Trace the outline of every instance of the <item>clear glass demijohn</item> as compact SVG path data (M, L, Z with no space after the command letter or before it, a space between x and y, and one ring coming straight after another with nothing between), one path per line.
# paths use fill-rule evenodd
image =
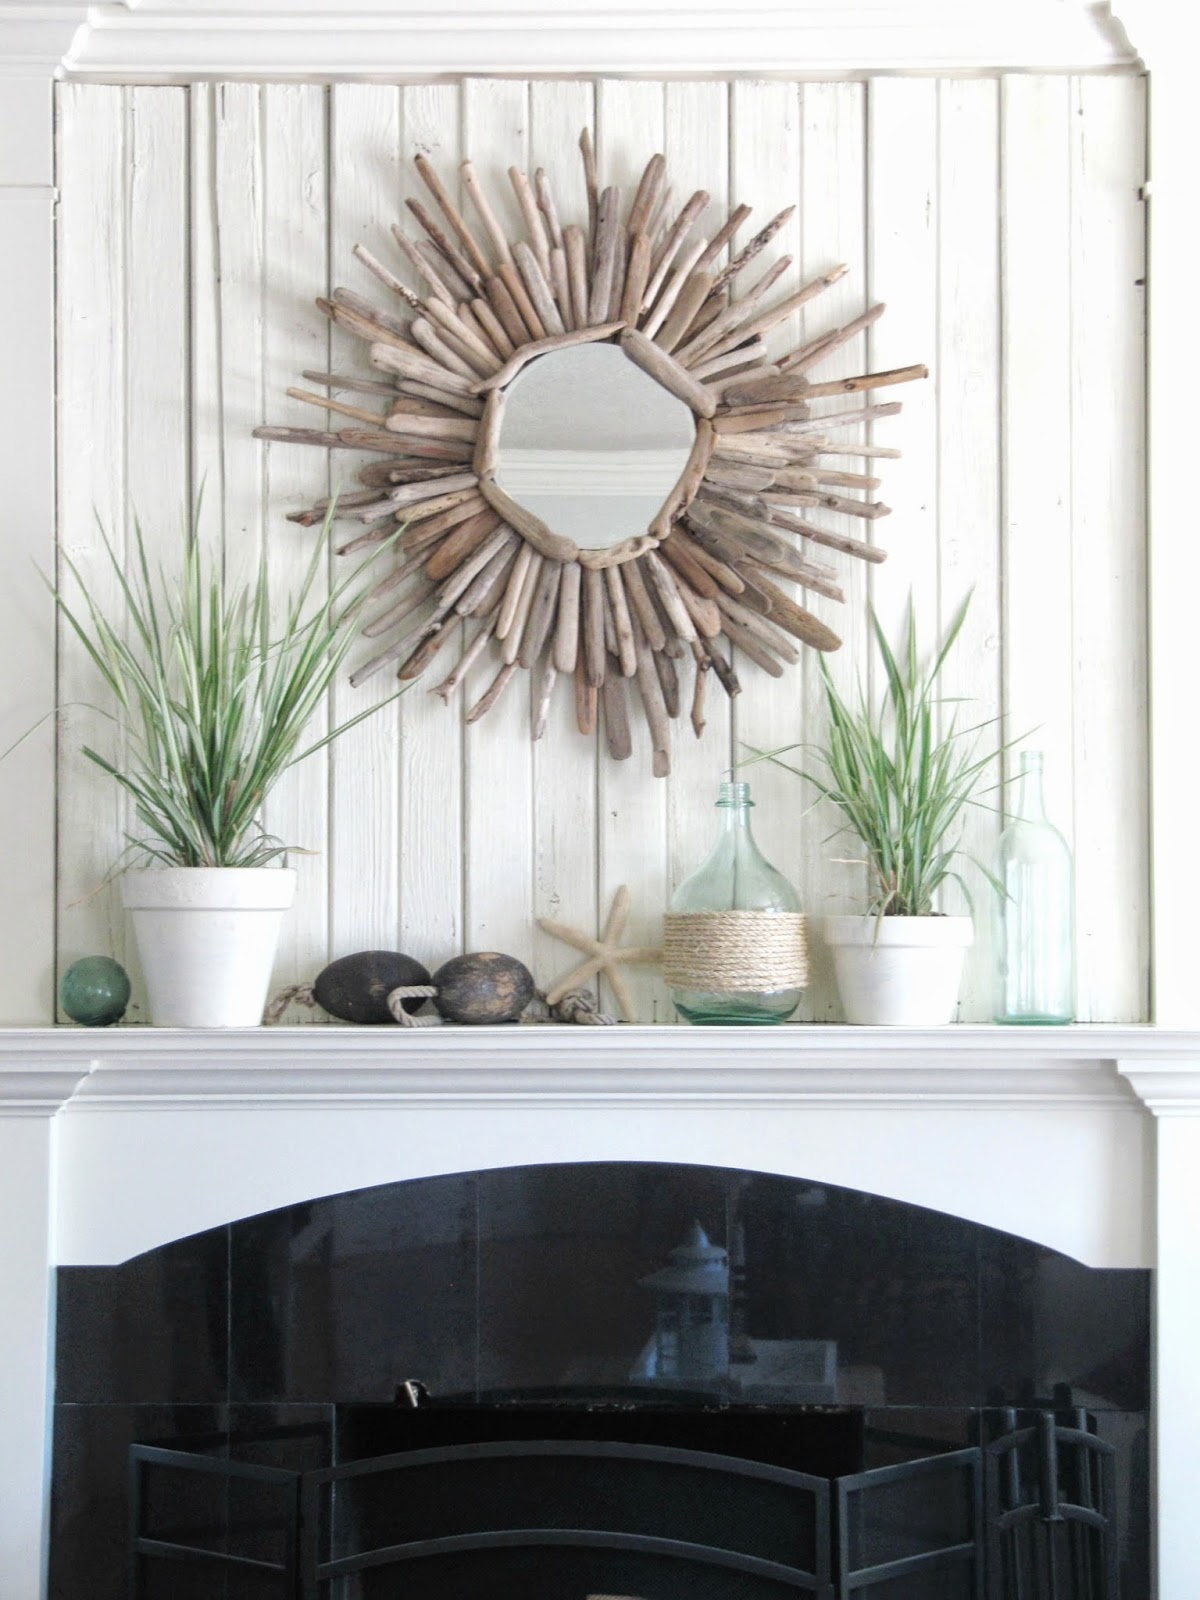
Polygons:
M707 860L676 891L669 908L676 913L734 910L799 913L802 909L796 892L786 878L765 860L754 841L750 825L750 785L743 782L722 782L716 806L720 820L717 844ZM804 991L799 987L764 992L675 989L672 997L681 1016L693 1024L771 1024L786 1021L798 1004Z
M998 990L995 1021L1011 1024L1066 1024L1074 1018L1074 967L1073 862L1067 841L1046 816L1043 792L1043 758L1040 752L1022 752L1015 813L1000 836L997 877L1005 893L998 897Z

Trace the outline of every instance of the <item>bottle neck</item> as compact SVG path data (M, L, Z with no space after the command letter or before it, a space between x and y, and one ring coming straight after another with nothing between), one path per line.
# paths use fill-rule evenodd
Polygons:
M750 813L753 807L747 783L721 783L719 796L716 804L722 835L740 834L750 835Z
M1027 752L1022 754L1017 794L1016 815L1024 821L1041 822L1046 821L1043 781L1043 758L1040 752Z

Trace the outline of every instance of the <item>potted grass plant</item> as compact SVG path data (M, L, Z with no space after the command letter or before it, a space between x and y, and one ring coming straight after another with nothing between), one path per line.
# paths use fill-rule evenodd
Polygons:
M326 550L320 538L297 589L284 600L273 594L265 553L247 582L225 587L218 559L205 556L192 521L177 579L151 570L140 525L124 562L101 530L119 602L111 616L101 611L78 568L64 552L61 560L82 595L77 607L55 590L56 602L109 690L123 754L113 759L88 746L82 752L129 795L137 826L118 865L147 986L150 1015L156 1026L255 1026L261 1019L282 918L294 899L297 876L285 856L300 847L267 834L262 821L263 803L283 773L380 708L376 705L310 740L309 728L354 640L348 619L360 606L359 580L378 550L322 599L314 592Z
M870 614L871 631L884 672L884 684L874 709L860 683L856 704L848 704L836 688L823 658L819 661L830 727L824 743L755 752L751 760L770 760L798 774L841 814L843 832L858 837L875 891L865 914L821 917L817 929L831 951L844 1015L850 1023L926 1026L945 1024L953 1018L966 951L974 935L971 915L943 915L938 907L944 885L957 882L971 906L971 895L960 870L968 860L998 889L994 876L962 847L962 830L968 806L982 803L983 784L1003 745L980 752L981 734L999 719L959 727L959 705L939 694L939 677L965 621L970 599L968 594L929 666L922 666L911 596L901 651L895 654L873 609ZM814 761L801 769L782 758L800 748L810 749Z

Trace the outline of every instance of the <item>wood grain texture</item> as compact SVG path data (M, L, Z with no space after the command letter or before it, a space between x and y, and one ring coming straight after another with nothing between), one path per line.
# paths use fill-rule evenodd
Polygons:
M889 310L804 374L815 382L928 360L933 380L903 389L904 412L837 432L838 449L902 447L903 460L828 458L827 470L878 474L883 487L836 480L824 490L895 507L878 531L891 556L877 569L779 530L800 555L833 567L847 605L809 596L810 608L846 641L828 663L847 694L868 664L863 606L869 582L893 633L911 586L929 638L973 582L972 620L953 669L957 689L1046 749L1051 810L1078 852L1081 1016L1118 1021L1146 1014L1145 533L1141 505L1141 86L1137 80L1010 77L994 82L767 83L479 80L421 85L222 85L125 89L78 83L60 89L60 383L60 528L73 554L98 575L91 506L122 536L133 500L161 553L172 548L190 487L205 479L204 536L226 544L234 571L266 543L273 563L310 548L319 531L285 522L374 457L304 450L250 436L262 420L322 427L321 412L284 396L303 369L379 381L358 341L311 306L335 282L404 316L405 308L352 252L358 243L405 282L416 282L388 234L410 195L435 210L411 156L425 151L459 204L458 160L469 154L504 225L527 236L507 168L546 172L563 229L586 216L578 129L594 128L601 184L622 187L622 221L652 151L664 150L673 191L666 227L696 190L713 197L696 231L712 235L738 200L755 206L733 248L789 204L797 212L734 288L751 285L784 250L796 258L771 301L844 261L851 270L767 340L772 353L817 338L886 299ZM820 734L823 704L811 654L777 680L741 658L742 695L732 704L710 672L699 741L692 735L692 652L675 662L682 715L669 723L671 777L651 778L652 740L630 679L631 758L614 765L576 725L574 672L553 686L544 738L531 747L528 702L542 687L545 657L465 734L462 719L497 676L500 647L486 643L448 707L429 688L456 668L459 624L428 678L378 719L363 724L275 798L272 823L318 845L281 959L288 975L353 948L397 946L434 965L465 948L505 948L548 978L562 957L533 926L537 914L588 926L622 881L630 884L639 942L653 943L671 889L710 849L715 787L743 740L773 744ZM124 920L111 893L84 901L118 851L125 811L77 749L103 733L76 705L61 717L59 960L101 950L128 957ZM849 909L862 876L829 857L850 853L792 776L755 768L756 829L766 854L796 882L808 911ZM357 690L339 683L328 714L342 718L396 686L384 670ZM669 996L649 969L630 973L640 1017L670 1019ZM835 1020L834 989L817 950L802 1016ZM963 1019L988 1016L988 959L978 948L963 995ZM876 537L871 520L800 506L797 514L850 537ZM62 701L90 697L77 649L61 641ZM753 465L724 456L729 490L754 494ZM872 400L867 396L813 400L815 416ZM977 844L993 840L996 819L976 818Z

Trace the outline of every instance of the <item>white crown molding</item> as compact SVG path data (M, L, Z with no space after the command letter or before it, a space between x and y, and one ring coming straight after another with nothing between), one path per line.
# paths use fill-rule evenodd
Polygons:
M48 1051L41 1055L28 1054L0 1061L0 1118L19 1116L45 1117L55 1115L72 1096L95 1064L90 1052L82 1057L75 1056L64 1059L56 1053Z
M1140 1100L1157 1117L1200 1117L1200 1055L1190 1060L1125 1059L1118 1062L1118 1071L1131 1085Z
M875 0L874 4L771 0L741 9L721 0L660 0L648 5L554 3L550 0L458 0L457 4L405 6L374 0L119 0L90 4L0 3L0 72L52 69L61 77L127 81L171 81L223 77L342 79L416 77L460 73L631 74L762 73L843 77L890 71L1095 70L1136 64L1137 57L1109 5L1086 0L1014 0L981 8L952 0Z

